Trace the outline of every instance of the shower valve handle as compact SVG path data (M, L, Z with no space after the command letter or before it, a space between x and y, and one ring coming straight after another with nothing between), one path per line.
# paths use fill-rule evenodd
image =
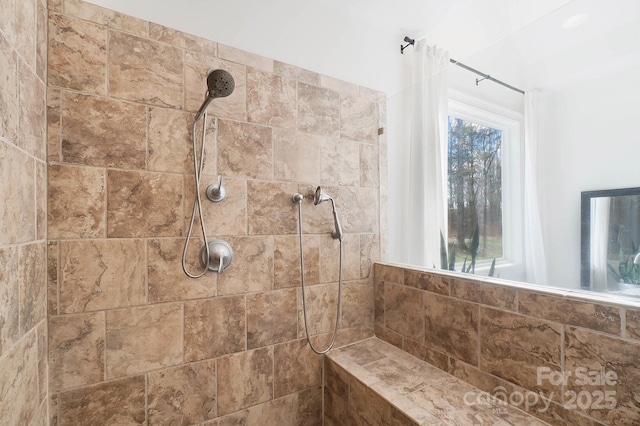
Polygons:
M213 202L220 202L224 200L226 196L226 190L223 185L222 180L222 176L218 174L218 179L217 184L213 183L207 186L206 191L206 195L209 200Z

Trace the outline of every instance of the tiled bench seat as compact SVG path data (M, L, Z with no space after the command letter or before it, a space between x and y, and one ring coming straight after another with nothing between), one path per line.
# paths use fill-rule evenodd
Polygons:
M481 391L467 383L385 342L374 337L352 345L330 351L325 357L324 426L377 425L491 425L495 426L522 425L548 425L534 417L511 406L473 403Z

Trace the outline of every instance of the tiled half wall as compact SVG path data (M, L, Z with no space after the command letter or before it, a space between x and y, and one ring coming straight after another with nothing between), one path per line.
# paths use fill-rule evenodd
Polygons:
M521 408L551 424L564 425L627 425L640 423L640 403L638 396L640 377L640 309L602 303L541 291L487 282L481 279L458 277L440 273L377 263L375 267L375 330L377 336L497 397L512 399Z
M48 100L48 290L50 382L52 424L242 424L258 420L263 424L321 424L321 359L307 347L302 319L296 207L290 199L295 191L309 196L316 185L323 185L336 200L345 233L343 308L338 345L373 335L373 265L380 253L380 162L384 162L385 142L377 130L384 126L385 102L381 93L75 0L49 1ZM222 174L228 197L216 205L203 198L207 234L229 241L236 257L222 276L212 273L195 280L187 278L181 270L182 249L194 198L191 123L205 96L207 71L218 67L232 73L236 87L231 97L213 100L206 128L206 163L202 190ZM325 346L333 329L338 281L338 245L330 236L333 224L329 202L315 208L309 197L304 203L305 262L310 329L318 346ZM196 271L200 241L192 241L191 269Z

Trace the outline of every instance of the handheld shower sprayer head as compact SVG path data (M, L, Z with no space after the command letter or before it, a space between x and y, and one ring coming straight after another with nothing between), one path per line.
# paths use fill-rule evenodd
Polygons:
M315 192L314 199L314 205L318 205L323 202L331 200L333 203L333 199L319 186L318 186Z
M210 71L207 77L207 87L208 85L207 97L198 111L195 117L195 121L200 119L213 99L230 96L235 88L235 83L233 78L230 73L221 69Z
M332 238L342 241L343 237L343 233L340 222L338 218L335 202L332 197L327 194L319 185L315 191L314 200L314 205L318 205L323 202L327 201L331 201L334 221L334 225L335 229L332 233Z

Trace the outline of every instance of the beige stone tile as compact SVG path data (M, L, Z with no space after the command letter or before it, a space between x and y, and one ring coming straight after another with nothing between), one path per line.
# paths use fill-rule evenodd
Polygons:
M147 36L147 22L143 20L127 15L80 0L64 0L64 7L65 13L85 20L108 26L112 28L118 29L135 34L143 36Z
M107 29L102 26L82 20L52 13L49 20L48 79L48 85L56 86L98 94L106 94L107 34Z
M270 128L246 123L235 122L224 120L218 120L218 172L223 175L260 179L272 179L274 174L272 133Z
M38 76L42 81L46 81L47 67L48 33L47 35L48 27L48 19L47 2L37 0L36 3L36 40L35 38L36 56L35 68Z
M323 375L325 388L328 390L341 400L348 401L349 393L349 383L352 376L346 370L328 356L323 357L324 361Z
M350 387L350 392L349 405L356 414L369 425L382 426L389 424L389 420L391 412L391 408L390 404L374 391L357 380L351 380Z
M109 170L107 178L107 236L111 238L132 237L138 237L181 236L183 228L182 214L183 202L183 180L181 176L173 174L146 172Z
M12 247L5 247L0 249L0 277L0 355L8 351L11 346L17 341L20 336L19 319L19 299L20 267L19 247L14 246Z
M155 369L178 364L183 362L183 309L182 304L168 304L109 311L106 314L106 366L107 378L113 378L135 374Z
M217 274L209 274L196 280L188 277L182 269L182 258L185 241L184 237L174 239L155 239L147 240L148 266L148 302L153 303L195 299L215 296L216 292ZM203 270L199 258L199 254L201 242L194 239L189 246L187 257L187 266L193 275Z
M274 396L277 397L316 386L321 385L322 379L322 357L314 353L309 346L306 339L300 339L277 345L274 348Z
M247 319L247 348L251 349L291 340L297 337L297 290L292 288L247 295L246 315Z
M511 423L500 422L500 418L493 414L494 407L487 402L487 405L471 404L465 404L463 395L469 392L474 392L475 388L467 386L457 379L451 378L426 387L409 395L408 398L420 407L423 408L445 424L471 424L475 423L482 424L503 425Z
M310 335L333 332L335 328L338 288L338 283L332 283L309 286L305 286L305 293L307 325L308 329ZM306 336L305 330L303 309L302 292L300 288L298 291L298 337L302 338Z
M448 371L448 361L449 357L443 353L433 349L422 343L418 343L410 339L403 339L402 349L408 353L444 371Z
M384 92L380 92L376 90L362 86L359 86L359 95L363 98L377 103L385 100L386 96Z
M274 61L274 73L289 78L296 79L304 83L311 84L316 86L320 86L320 76L318 73L314 72L304 69L285 63L277 61Z
M38 242L27 245L21 246L19 251L20 271L19 282L20 330L22 334L26 334L30 330L46 317L47 281L46 265L47 259L45 242Z
M297 205L292 202L292 195L297 192L298 186L293 183L283 183L263 181L248 181L247 186L248 230L250 235L264 235L297 234Z
M247 411L246 424L256 424L294 426L301 424L298 419L297 404L298 406L298 395L295 394L276 399L251 407Z
M203 203L203 213L207 234L220 236L233 235L247 235L247 183L246 179L228 178L223 175L223 186L226 191L226 197L222 202L214 203L209 201L206 196L206 189L209 184L217 184L217 175L202 174L201 199ZM185 179L185 206L184 210L185 230L188 230L193 211L193 202L195 195L195 185L193 175L187 175ZM200 225L198 219L194 223L193 236L201 235Z
M377 326L384 326L385 292L384 287L385 283L379 280L374 280L374 324Z
M21 62L18 67L19 75L18 84L20 108L19 125L18 145L28 152L41 159L45 159L46 149L46 114L45 110L46 94L45 84L27 67Z
M274 64L273 59L268 58L258 55L239 49L226 45L218 44L218 56L223 59L245 65L270 73L273 72Z
M36 333L31 332L20 340L7 352L3 356L1 360L0 377L0 395L4 395L0 400L0 413L3 423L9 425L20 425L29 424L39 405L38 391L38 353Z
M397 285L389 283L385 283L385 298L384 315L385 327L417 342L423 342L425 334L425 313L423 307L423 293L418 290L404 286Z
M523 291L518 291L518 312L535 316L550 320L610 333L620 335L621 333L621 313L618 307L603 305L590 302L583 302L566 298L552 296Z
M60 425L70 424L92 426L100 424L108 425L142 425L146 423L145 414L145 377L142 375L106 382L61 393L59 397L59 417L58 421Z
M129 168L141 168L145 167L146 147L146 112L144 106L127 103L112 99L89 96L77 93L63 92L61 116L62 124L62 160L67 163L74 163L95 166Z
M340 244L339 240L334 240L330 235L318 236L320 243L320 283L338 282L340 273ZM358 234L345 234L343 238L342 247L342 281L355 280L360 278L360 239Z
M320 75L320 85L331 90L345 94L356 95L359 93L359 86L353 84L346 81L325 75Z
M108 59L109 94L115 97L159 106L182 107L183 103L183 54L181 50L174 47L116 31L110 31Z
M48 308L48 315L55 315L59 313L58 308L59 304L58 297L58 254L59 250L57 241L48 241L47 260L47 268L48 288L47 290L48 294L47 298Z
M402 348L403 344L404 337L401 335L383 326L380 326L376 324L375 329L375 336L380 339L399 348Z
M235 63L222 60L210 54L198 53L187 51L185 55L185 110L197 112L205 99L207 88L206 80L209 72L216 69L222 69L230 73L234 80L235 86L233 93L227 97L215 99L208 108L209 114L220 118L247 121L247 92L246 67Z
M450 279L450 286L451 296L483 304L497 307L514 311L517 309L516 296L516 290L505 286L494 285L455 278Z
M271 126L284 128L295 129L296 125L297 111L297 103L296 80L265 72L252 68L247 68L247 103L248 121Z
M45 240L47 237L47 201L48 197L47 190L47 163L43 161L35 161L36 171L36 179L35 183L36 193L36 239L41 240Z
M607 407L604 409L592 404L580 406L581 397L573 401L574 407L607 424L634 424L640 422L640 411L637 396L637 384L640 379L640 363L638 356L640 349L640 344L635 343L573 327L565 327L564 358L564 371L572 374L566 387L565 404L572 402L570 398L572 390L576 395L585 392L593 395L597 392L613 393L616 404L614 408ZM585 382L584 377L577 377L578 368L587 369L582 371L583 374L598 374L597 378L604 379L602 371L613 372L617 375L617 379L611 380L612 373L608 373L609 383L599 383L595 386Z
M449 277L444 276L427 272L423 272L405 269L404 274L404 283L408 286L444 295L449 295L450 281Z
M95 168L50 164L48 170L48 228L49 238L98 238L106 236L106 209L105 205L106 183L105 170Z
M34 161L26 155L4 142L0 142L0 162L3 166L0 170L0 197L3 201L0 205L0 245L29 241L35 239L35 187L35 176Z
M348 95L341 96L340 121L341 137L346 139L377 144L378 134L378 104L358 96Z
M15 35L13 36L15 43L15 47L30 68L35 68L36 52L36 22L37 18L36 5L36 0L18 1L15 4L16 19L15 17Z
M625 316L626 314L626 336L632 338L640 340L640 311L632 310L627 310Z
M371 145L362 143L359 145L360 163L360 186L367 187L378 187L380 179L379 164L379 158L378 147L375 145Z
M99 382L104 380L105 374L104 356L105 352L105 312L96 312L87 314L73 315L53 316L49 318L49 366L51 386L51 391L58 391Z
M479 305L456 300L451 298L430 293L423 293L423 297L425 320L425 345L476 366L478 362L478 349Z
M2 34L0 34L0 79L3 83L3 88L0 94L0 109L3 113L0 117L0 133L5 139L17 143L19 114L18 76L17 61L17 57L11 46Z
M373 273L374 263L380 259L380 253L379 238L377 234L360 234L360 278L373 278Z
M149 22L149 35L152 39L173 45L174 46L196 51L206 53L210 55L215 55L217 51L217 43L206 39L202 38L168 27L151 22Z
M288 181L316 183L320 181L320 157L321 147L328 142L326 138L319 136L301 132L294 129L279 129L277 128L273 130L274 154L274 175L275 179Z
M323 403L322 386L318 386L303 390L298 393L297 414L297 424L302 424L310 426L323 426L323 417L322 413L323 409Z
M309 133L320 134L335 137L339 137L340 133L340 95L334 91L302 83L298 83L298 129Z
M37 326L37 349L38 353L37 357L38 377L39 401L41 404L46 401L49 389L49 383L48 370L49 366L48 347L48 325L46 320L42 320Z
M300 255L299 236L276 236L274 239L274 288L296 287L301 285ZM303 238L304 258L305 276L305 285L310 285L319 283L320 248L320 242L318 236L304 235Z
M163 424L196 424L216 417L217 411L216 373L215 360L208 360L201 362L193 363L152 372L148 376L148 420L150 425Z
M61 162L61 102L61 91L51 87L47 87L47 99L46 103L47 113L47 159L52 162Z
M367 424L357 416L349 407L348 400L337 396L325 388L324 391L324 409L323 414L325 426L339 426L344 425L363 426Z
M63 0L47 0L47 5L48 9L54 11L59 12L63 12Z
M144 242L140 240L93 240L89 241L63 241L59 243L60 260L58 282L59 280L60 313L70 313L131 306L145 303L145 253Z
M231 297L185 302L184 331L185 362L217 357L227 354L246 350L246 301L244 295Z
M378 233L378 212L377 189L373 188L358 188L341 186L337 192L336 203L344 232L349 233Z
M363 280L348 282L343 284L342 303L341 328L364 327L372 328L374 319L374 305L373 284L371 280Z
M380 280L397 284L404 284L405 271L403 268L376 263L374 266L374 276L376 280Z
M156 107L149 107L148 155L148 169L154 171L184 173L193 173L194 168L193 162L192 126L194 115L180 110ZM196 142L199 156L201 139L197 138Z
M274 265L273 255L274 245L273 237L267 236L261 237L231 237L227 239L234 251L234 259L229 267L218 278L218 295L224 295L239 294L269 290L273 289Z
M274 377L273 366L273 347L267 347L218 358L218 382L225 385L218 388L218 414L223 415L273 399L273 381Z
M537 383L537 369L546 367L553 371L560 371L561 359L561 339L562 325L485 307L481 307L480 340L480 348L479 367L485 371L533 391L547 394L559 391L555 386L551 386L549 382Z
M320 154L321 172L321 180L323 185L358 186L360 183L360 175L359 144L348 140L341 139L327 138L321 146Z

